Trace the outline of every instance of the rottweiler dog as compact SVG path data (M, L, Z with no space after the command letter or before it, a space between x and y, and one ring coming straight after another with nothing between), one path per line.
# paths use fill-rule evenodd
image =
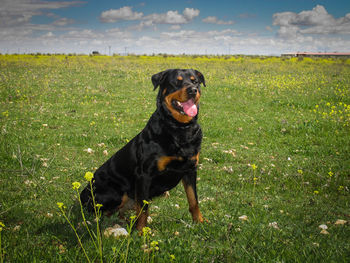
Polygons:
M200 126L197 122L201 92L201 84L205 85L205 79L201 72L191 69L169 69L152 76L152 81L155 91L159 86L159 90L156 101L157 108L142 131L95 171L92 183L95 202L103 205L101 209L108 214L117 211L121 212L132 201L138 217L136 227L139 231L146 225L148 214L148 204L144 205L144 200L148 201L155 197L163 194L174 187L182 180L187 197L190 212L194 221L203 223L203 218L199 209L196 186L199 157L202 138L202 132ZM80 196L82 203L92 210L93 206L89 184L82 192Z

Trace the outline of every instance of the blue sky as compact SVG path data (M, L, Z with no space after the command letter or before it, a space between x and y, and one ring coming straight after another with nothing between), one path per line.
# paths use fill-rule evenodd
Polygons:
M2 0L0 7L0 53L24 52L77 53L90 53L94 50L104 53L120 53L127 52L139 54L165 53L182 54L248 54L277 55L281 53L299 51L325 51L350 52L350 0L323 1L309 0L284 0L206 1L188 0L166 1L128 0L124 1L102 0L71 1L37 0Z

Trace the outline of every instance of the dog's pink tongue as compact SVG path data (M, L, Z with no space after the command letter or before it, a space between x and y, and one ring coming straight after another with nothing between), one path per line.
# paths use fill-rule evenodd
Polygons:
M197 108L192 99L189 100L185 102L181 103L184 111L188 116L192 117L196 116L198 111Z

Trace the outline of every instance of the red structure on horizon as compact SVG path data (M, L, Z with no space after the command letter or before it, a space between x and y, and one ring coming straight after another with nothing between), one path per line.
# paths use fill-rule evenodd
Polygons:
M289 53L281 54L281 56L285 56L302 57L319 57L323 56L330 57L350 57L350 52L291 52L293 53Z

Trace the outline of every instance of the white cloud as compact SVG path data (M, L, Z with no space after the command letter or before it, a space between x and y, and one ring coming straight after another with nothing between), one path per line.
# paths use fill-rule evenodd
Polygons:
M53 38L55 36L51 31L42 36L45 38L45 37L48 38Z
M124 6L124 7L117 9L111 9L107 11L102 12L100 18L101 22L107 23L111 23L124 20L138 20L142 18L143 17L143 13L141 12L136 12L132 11L132 8L128 6Z
M178 24L176 25L182 24L186 24L190 22L196 17L199 15L200 11L197 9L189 8L185 8L182 14L179 14L178 11L174 11L170 10L168 12L164 13L160 13L160 14L156 13L146 16L143 19L147 21L151 21L153 25L154 24Z
M178 11L171 11L171 10L167 12L162 14L152 14L145 17L144 19L148 21L152 21L153 24L182 24L186 23L187 20L186 19L183 15L179 14Z
M320 5L318 5L309 11L303 11L298 14L296 13L291 12L287 12L277 13L273 15L274 21L274 25L286 26L290 25L305 26L316 26L321 25L334 24L335 23L335 19L329 14L328 13L324 7Z
M53 22L53 25L60 26L67 26L65 25L73 24L75 21L73 19L65 18L61 18Z
M196 17L199 16L200 11L197 9L189 8L185 8L185 11L184 9L183 14L187 21L191 21L192 20Z
M146 27L148 27L155 26L153 22L154 21L148 20L144 21L141 21L138 25L132 26L129 27L130 30L136 30L140 31Z
M45 15L46 10L51 10L69 7L78 5L84 3L80 1L53 1L31 0L2 0L0 7L0 28L5 27L10 27L21 26L25 25L29 23L33 16Z
M169 30L161 32L158 34L148 35L143 32L131 31L127 28L123 29L119 28L114 28L106 30L72 30L58 34L52 31L35 38L29 33L22 31L15 35L11 31L12 37L8 39L3 38L4 31L0 31L0 52L5 52L8 50L14 52L25 43L25 47L34 52L91 53L94 49L102 53L108 54L108 46L111 46L111 53L124 53L127 46L127 52L141 54L145 53L150 54L154 53L193 54L230 54L278 54L288 52L301 50L316 51L347 51L350 44L350 40L346 40L340 37L332 38L323 35L318 38L300 34L293 38L287 40L282 38L269 37L257 35L253 36L232 29L204 31L190 30L172 30L169 26Z
M70 31L62 35L61 38L70 40L79 39L90 40L100 38L100 39L105 37L104 36L103 33L98 32L88 29L84 29L86 30L76 30Z
M279 30L278 31L278 35L283 38L290 39L296 38L299 34L300 36L300 31L299 27L290 25L291 26L281 26Z
M208 23L222 25L230 25L234 24L234 21L231 20L227 21L220 20L215 16L209 16L201 20L206 23Z
M273 25L281 27L278 31L278 36L285 38L293 38L298 36L301 34L316 34L320 35L333 34L350 34L350 12L343 17L336 19L331 15L327 11L322 5L318 5L311 10L303 11L299 13L289 12L275 13L273 16Z
M161 36L168 38L182 38L180 39L189 38L194 38L198 37L199 32L197 32L193 30L180 30L182 31L174 32L163 32L162 31Z
M131 29L141 30L145 27L149 27L158 24L168 24L175 25L186 24L190 22L199 15L200 11L197 9L189 8L185 8L182 14L177 11L170 10L165 13L155 13L145 16L144 16L142 12L136 12L132 11L132 7L126 6L119 9L112 9L101 13L100 18L101 21L107 23L112 23L125 20L138 20L140 21L139 25L131 26Z

